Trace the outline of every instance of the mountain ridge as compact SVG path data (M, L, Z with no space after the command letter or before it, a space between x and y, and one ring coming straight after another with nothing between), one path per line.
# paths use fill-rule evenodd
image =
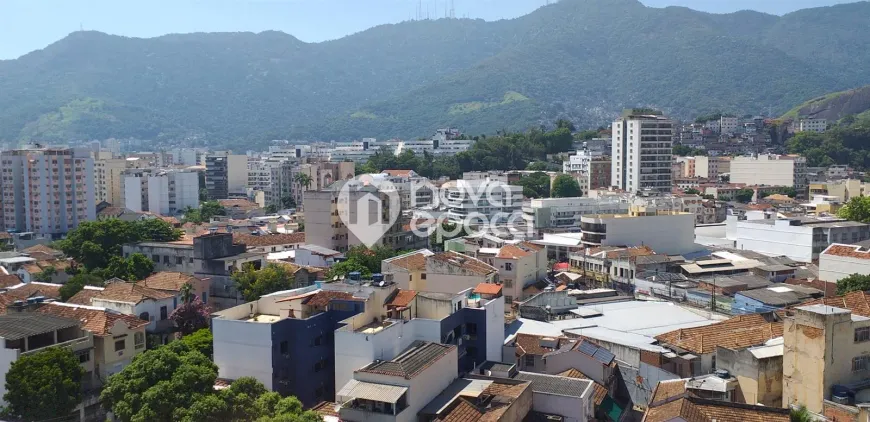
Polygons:
M780 17L751 11L711 14L680 7L650 8L635 0L564 0L518 18L488 22L478 19L445 19L381 25L335 40L307 43L281 31L172 34L151 38L129 38L89 31L76 33L15 60L0 61L0 91L10 94L0 101L0 141L38 140L52 141L122 137L164 140L191 138L226 144L284 139L326 140L366 137L420 137L441 126L457 126L469 133L488 133L502 129L519 130L565 116L581 126L598 126L624 107L656 106L679 118L710 111L755 112L769 107L780 113L809 97L870 83L870 52L858 48L870 35L860 16L870 16L870 3L864 2L803 10ZM827 42L818 34L833 34Z

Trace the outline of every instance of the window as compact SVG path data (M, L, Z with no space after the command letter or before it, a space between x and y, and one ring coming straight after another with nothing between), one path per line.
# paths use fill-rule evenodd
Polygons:
M477 325L474 323L467 323L466 326L466 333L469 335L477 335L478 330L477 329Z
M316 372L320 372L320 371L325 369L327 364L325 359L321 359L321 360L317 362L314 366L314 371Z
M208 302L208 293L206 292L202 292L201 296L203 297L201 299L203 304L207 304Z
M160 256L155 254L151 256L152 261L156 263L160 262Z
M505 263L505 269L508 271L512 271L512 263Z
M160 309L160 319L162 320L166 320L168 316L167 308L166 306L162 306Z
M139 317L140 319L150 321L150 317L148 312L143 312L139 314Z
M184 258L180 256L179 256L177 257L176 258L176 265L183 265L184 261Z
M173 309L176 309L177 307L177 303L178 299L177 297L173 297Z
M508 295L506 295L504 296L505 300L505 303L508 304L512 304L513 300L513 297Z
M170 262L170 258L167 254L166 256L163 256L163 264L168 265Z
M279 349L280 347L280 353L283 355L287 355L289 352L289 346L287 341L281 341L280 344Z
M535 365L535 360L534 355L525 355L524 359L526 368L527 367L534 367Z
M427 275L425 274L427 273L421 273L421 278L422 280L426 280Z
M319 336L317 336L313 341L313 345L316 346L321 346L323 343L323 336L321 335Z
M145 347L145 333L142 332L138 332L134 334L134 347L135 349L139 349Z
M116 352L123 351L125 348L125 339L123 339L115 341L114 349Z
M324 387L322 385L315 390L315 395L318 399L322 399L324 397L325 391Z
M855 329L854 334L854 342L858 343L859 342L863 342L870 341L870 327L861 327Z
M189 258L189 262L190 264L194 263L194 258L192 257Z
M859 356L852 359L852 372L864 371L870 368L870 356Z
M90 351L82 351L84 352L80 352L76 353L80 362L81 363L85 363L90 361Z

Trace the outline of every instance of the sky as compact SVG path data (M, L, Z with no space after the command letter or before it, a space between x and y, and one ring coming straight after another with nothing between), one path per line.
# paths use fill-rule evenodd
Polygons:
M338 38L381 24L398 22L416 17L418 4L422 3L423 15L443 17L447 6L453 2L456 17L480 18L490 20L514 18L528 13L545 4L548 0L0 0L0 59L13 59L34 50L43 48L79 29L92 30L133 37L153 37L169 33L222 32L280 30L307 42L315 42ZM648 6L661 7L676 5L714 13L724 13L748 9L779 15L804 8L852 2L847 0L640 0Z

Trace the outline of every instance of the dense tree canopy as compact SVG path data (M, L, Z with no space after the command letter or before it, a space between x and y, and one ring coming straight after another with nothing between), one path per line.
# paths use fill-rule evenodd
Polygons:
M251 301L256 300L263 295L279 291L291 289L295 287L295 277L286 266L272 263L257 271L252 265L246 265L243 271L236 272L231 276L237 288L246 301Z
M8 404L7 412L12 416L31 421L53 419L70 413L80 402L82 398L81 380L84 373L78 358L70 349L57 347L43 350L32 354L20 356L11 366L6 376L6 392L3 398Z
M747 203L751 202L754 195L754 189L744 188L737 191L734 196L734 200L743 203Z
M363 278L370 278L372 274L381 272L381 261L406 253L410 251L399 251L380 245L373 248L368 248L364 246L357 246L350 248L345 255L347 259L332 266L327 274L328 279L335 276L345 276L352 272L360 272Z
M226 215L226 210L216 201L206 201L201 203L199 208L195 209L188 207L184 212L184 221L199 224L211 222L212 217Z
M153 241L162 242L178 240L182 235L181 231L175 229L168 223L159 219L153 219L132 222L115 219L108 219L83 223L68 233L66 238L58 242L60 249L68 256L72 258L89 270L106 267L112 258L122 256L122 244L141 241Z
M808 166L827 166L835 164L849 165L857 170L865 170L870 169L870 112L858 117L844 118L841 122L822 133L810 132L800 132L796 134L786 142L787 152L805 155Z
M527 198L545 198L549 197L551 192L550 183L550 177L545 173L541 172L537 172L522 178L516 183L523 187L523 196Z
M870 275L864 275L856 273L837 281L837 295L843 295L850 292L857 291L866 291L870 290Z
M866 196L857 196L851 198L837 213L839 217L854 221L865 223L870 223L870 197Z
M552 197L556 198L577 197L581 196L582 194L578 181L569 175L565 174L560 174L553 180L552 189Z
M210 358L213 354L213 333L207 328L202 328L188 335L183 336L181 340L190 350L197 351Z

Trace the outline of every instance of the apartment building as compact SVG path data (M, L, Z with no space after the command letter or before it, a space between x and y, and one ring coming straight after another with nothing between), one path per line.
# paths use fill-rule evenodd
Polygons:
M447 220L472 226L513 222L513 223L522 222L521 208L523 199L521 186L509 185L505 183L485 180L458 180L442 187L446 190L447 210Z
M811 132L822 133L826 131L828 122L826 119L808 118L801 118L798 123L795 132Z
M94 162L90 155L90 151L81 149L44 149L13 150L0 152L0 192L2 199L2 229L6 231L31 232L42 235L60 236L84 222L96 220L96 190Z
M122 183L123 173L128 167L128 161L123 158L117 158L115 159L106 159L96 160L94 167L95 171L96 197L96 202L106 202L118 207L123 207Z
M577 198L553 198L533 199L522 206L523 217L527 224L533 227L537 233L548 233L571 232L578 231L580 216L594 214L627 214L630 207L630 201L620 197L609 197L597 198L579 197Z
M799 197L805 197L808 183L806 160L804 157L787 155L767 155L733 157L730 167L730 183L754 186L779 186L794 187L797 191Z
M292 168L290 178L292 186L290 190L292 193L297 204L303 204L304 201L305 191L312 191L325 190L338 181L354 179L355 171L355 166L354 162L348 161L337 161L333 162L323 162L297 165ZM310 181L310 185L303 185L297 177L298 174L304 174Z
M509 244L497 249L485 248L472 249L467 248L465 252L498 269L498 282L502 285L506 303L511 304L516 300L526 299L528 295L524 293L524 288L546 278L549 270L549 264L545 247L529 242L521 242L514 244Z
M148 206L147 211L162 216L172 216L180 214L188 207L195 209L199 207L199 175L196 171L178 170L157 171L147 178L147 190ZM133 184L133 186L141 188L141 184ZM130 208L133 212L137 210Z
M582 234L582 243L588 247L607 246L648 246L657 252L670 255L679 255L696 251L694 240L695 214L669 210L656 210L643 207L634 207L626 214L604 214L581 216L580 221L580 226Z
M812 262L818 259L821 252L834 243L855 243L870 239L870 228L867 224L827 217L823 218L805 217L801 218L767 218L752 220L744 219L735 221L735 244L737 249L754 251L775 256L786 256L798 262Z
M736 132L739 124L739 119L736 117L721 116L720 119L720 133L725 134L732 134Z
M693 176L685 175L688 177L696 177L712 179L717 179L721 173L730 173L731 165L731 157L713 156L697 156L692 157L694 172Z
M810 198L819 195L840 202L847 202L852 198L858 196L864 196L868 191L867 186L863 181L856 179L842 179L838 180L823 182L814 182L809 184L809 192Z
M631 193L647 190L663 192L670 192L672 187L672 152L673 122L657 111L644 109L625 110L621 119L613 122L612 133L613 142L611 155L613 159L611 182L612 186Z
M227 151L217 151L207 155L205 160L206 170L206 188L208 192L208 197L213 200L229 198L230 194L245 193L248 180L248 157L244 155L234 155Z

